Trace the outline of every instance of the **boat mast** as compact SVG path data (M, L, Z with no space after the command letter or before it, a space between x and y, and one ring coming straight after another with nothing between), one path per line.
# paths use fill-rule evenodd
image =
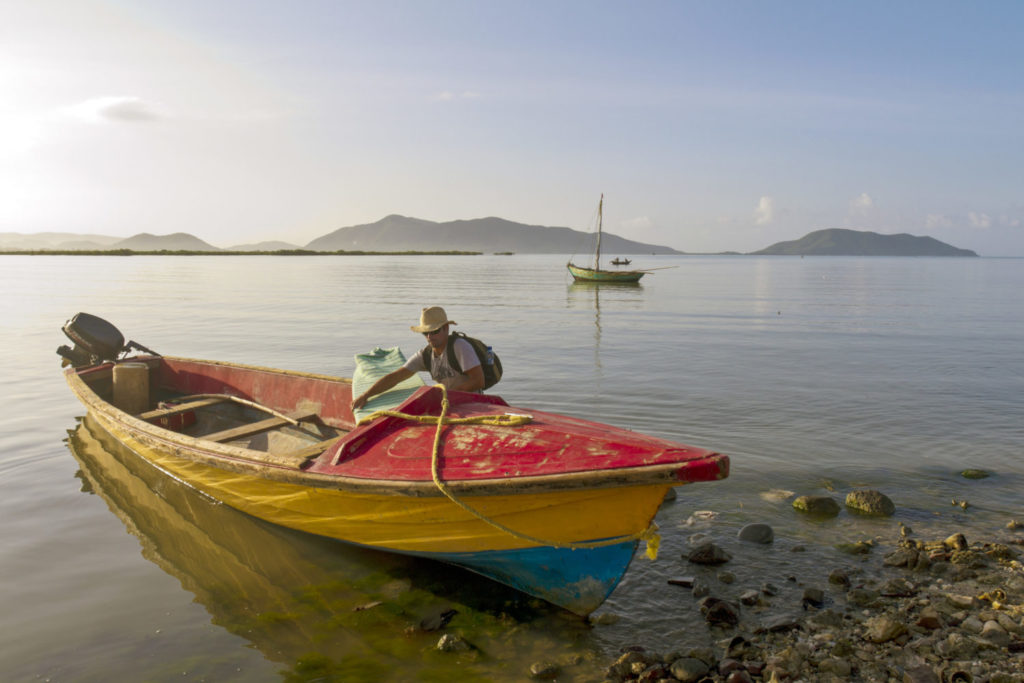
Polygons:
M598 214L598 219L597 236L594 267L594 270L600 270L599 263L600 258L603 212L603 192L599 201Z

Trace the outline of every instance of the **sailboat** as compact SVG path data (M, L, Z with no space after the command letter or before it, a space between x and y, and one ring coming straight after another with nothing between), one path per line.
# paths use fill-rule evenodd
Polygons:
M596 247L593 268L574 265L571 260L566 264L575 281L610 283L637 283L648 271L638 270L602 270L600 266L601 244L603 213L603 193L599 202L598 211L597 234Z

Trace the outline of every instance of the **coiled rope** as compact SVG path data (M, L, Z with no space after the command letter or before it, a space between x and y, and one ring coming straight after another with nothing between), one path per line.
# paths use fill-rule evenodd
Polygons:
M437 423L433 445L431 467L432 478L436 486L449 500L468 513L512 537L538 545L575 550L604 547L632 541L644 541L646 545L645 555L652 560L656 560L660 544L660 536L657 532L659 528L653 520L645 530L634 534L590 542L557 542L539 538L514 530L487 516L463 502L454 494L441 478L439 470L439 460L441 437L445 425L478 424L513 427L528 424L533 420L530 416L517 414L485 415L461 418L448 418L449 404L446 387L442 384L437 384L442 391L441 412L437 417L425 415L414 415L388 410L376 411L359 421L361 425L385 416L423 423Z

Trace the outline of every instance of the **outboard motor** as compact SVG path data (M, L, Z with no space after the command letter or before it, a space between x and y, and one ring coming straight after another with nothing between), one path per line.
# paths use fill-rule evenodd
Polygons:
M62 330L69 339L74 342L74 348L63 345L56 350L64 359L62 365L71 365L75 368L94 365L107 361L116 361L121 356L133 350L137 350L154 355L160 355L133 341L125 342L124 336L114 325L96 316L83 312L79 312L66 322Z

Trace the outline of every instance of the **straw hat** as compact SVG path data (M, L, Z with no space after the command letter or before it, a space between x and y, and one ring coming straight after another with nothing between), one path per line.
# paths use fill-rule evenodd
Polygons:
M447 319L447 316L443 308L438 306L422 308L419 326L411 326L411 330L419 333L432 332L442 327L447 324L456 325L457 323Z

